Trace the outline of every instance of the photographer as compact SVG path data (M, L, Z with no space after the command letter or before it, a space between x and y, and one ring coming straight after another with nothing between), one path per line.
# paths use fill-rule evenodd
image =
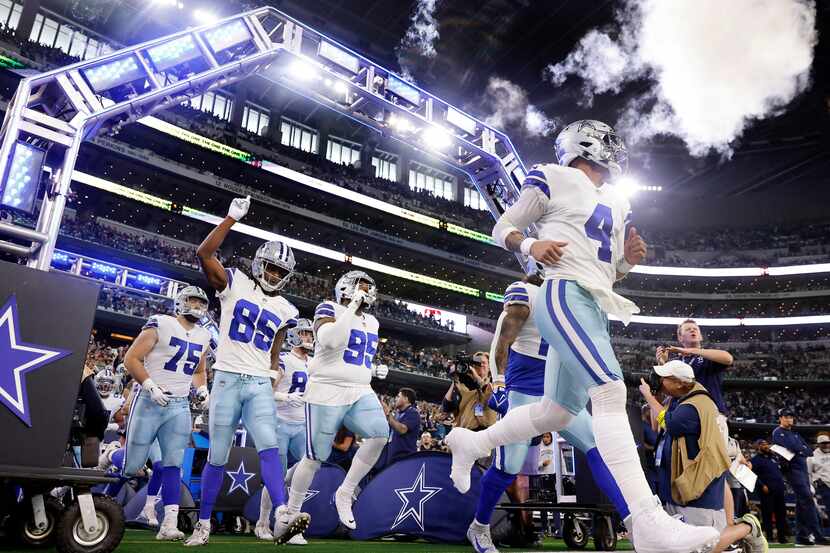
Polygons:
M494 424L497 418L497 413L488 407L488 402L493 392L490 374L489 361L489 354L482 352L477 352L470 358L461 352L451 365L450 374L453 381L442 401L442 410L446 413L454 414L455 420L455 426L475 431L482 430Z

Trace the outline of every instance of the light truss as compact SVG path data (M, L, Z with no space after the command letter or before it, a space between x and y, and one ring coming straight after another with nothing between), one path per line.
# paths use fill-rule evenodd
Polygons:
M27 258L30 266L48 271L80 145L101 132L117 131L121 126L214 89L255 75L291 90L416 149L425 151L470 177L496 218L516 199L526 170L509 137L319 32L273 8L260 8L210 24L139 44L96 58L22 79L8 108L1 131L0 158L8 159L16 142L33 143L47 150L46 164L57 169L50 174L35 230L0 224L0 233L31 243L29 247L0 240L0 249ZM7 181L7 167L0 163L0 184Z

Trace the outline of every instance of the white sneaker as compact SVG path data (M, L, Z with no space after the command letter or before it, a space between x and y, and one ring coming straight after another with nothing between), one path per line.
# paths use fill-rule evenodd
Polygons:
M190 547L208 545L210 534L210 526L202 526L201 522L197 522L196 526L193 533L190 537L184 544L185 546Z
M467 538L474 548L477 553L499 553L498 549L493 544L490 532L490 526L481 524L474 519L467 530Z
M140 517L145 519L147 521L147 525L153 528L159 527L159 521L158 521L155 507L155 503L149 505L145 505L140 515Z
M335 506L341 523L346 527L352 530L356 529L356 524L352 510L353 498L351 495L343 492L338 488L334 495Z
M257 539L267 541L273 541L274 537L269 527L269 522L260 520L255 525L254 533Z
M456 489L462 494L467 492L470 488L471 472L474 463L478 459L487 455L490 451L480 451L477 447L474 440L475 433L467 429L456 427L447 436L445 441L451 450L452 458L451 478Z
M686 524L670 516L663 510L657 497L653 497L645 501L643 507L633 518L633 529L636 536L637 553L704 553L709 551L719 540L720 533L712 527L697 527Z
M165 541L179 541L184 539L185 535L177 527L177 519L170 520L172 521L164 520L162 523L156 536L156 540Z
M275 523L273 531L274 540L277 545L283 544L290 540L294 535L303 533L308 527L310 523L310 515L306 513L289 511L287 506L283 505L277 508L275 515Z
M289 545L307 545L308 543L302 534L296 534L290 539L286 542Z
M748 512L736 522L741 523L745 523L750 526L751 532L742 540L747 547L748 553L767 553L769 548L767 540L763 532L762 525L756 516Z

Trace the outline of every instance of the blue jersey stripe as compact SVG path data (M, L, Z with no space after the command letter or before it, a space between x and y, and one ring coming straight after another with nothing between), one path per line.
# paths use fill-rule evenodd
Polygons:
M520 301L529 302L529 297L526 295L511 295L509 296L505 296L505 300L504 298L505 304L506 302L515 301Z
M534 170L529 172L523 183L523 186L533 186L537 187L544 192L547 197L550 198L550 190L545 177L544 173L538 170Z

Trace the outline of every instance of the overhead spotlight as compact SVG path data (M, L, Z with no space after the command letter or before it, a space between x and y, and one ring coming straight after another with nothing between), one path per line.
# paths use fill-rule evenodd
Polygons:
M623 176L615 181L615 186L618 191L626 197L629 198L633 196L637 191L641 189L641 185L632 177L628 176Z
M335 92L342 94L344 94L348 91L348 87L346 84L341 81L336 81L338 82L335 82L333 87Z
M218 21L218 17L213 13L205 10L199 9L193 10L193 17L198 23L205 24L209 24Z
M452 142L449 132L442 128L434 125L425 128L422 133L422 141L429 147L434 150L443 150L450 146Z
M408 118L399 116L395 114L392 114L389 119L388 123L390 127L402 133L408 133L413 131L414 127Z
M291 62L287 69L290 76L300 81L307 82L312 80L318 77L317 69L314 66L307 62L302 60L296 60Z

